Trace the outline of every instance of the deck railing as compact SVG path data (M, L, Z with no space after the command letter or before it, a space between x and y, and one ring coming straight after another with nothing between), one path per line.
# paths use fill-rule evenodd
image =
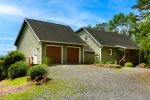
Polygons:
M125 61L125 56L123 56L123 58L119 61L119 65L124 65Z

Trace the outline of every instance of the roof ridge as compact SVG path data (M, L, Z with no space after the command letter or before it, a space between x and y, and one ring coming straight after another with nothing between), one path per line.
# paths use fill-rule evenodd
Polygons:
M26 21L30 20L40 22L44 23L53 24L61 26L69 27L71 26L60 24L51 22L40 20L28 18L25 18Z
M113 34L121 36L125 36L128 37L126 35L117 33L118 32L110 32L102 30L89 28L87 27L83 27L83 28L91 30L99 31L107 33Z

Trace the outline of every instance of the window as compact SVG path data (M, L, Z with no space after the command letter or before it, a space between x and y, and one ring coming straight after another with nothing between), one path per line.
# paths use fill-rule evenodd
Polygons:
M37 51L34 47L33 51L33 55L36 56L37 56Z
M87 35L86 37L85 35L85 42L88 38Z
M112 55L112 49L108 49L108 55Z

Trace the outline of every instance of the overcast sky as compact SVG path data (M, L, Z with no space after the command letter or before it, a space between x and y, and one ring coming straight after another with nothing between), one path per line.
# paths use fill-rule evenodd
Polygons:
M130 12L136 12L131 8L135 3L136 5L136 0L0 0L0 55L5 55L7 52L15 49L14 44L14 42L17 36L23 22L24 18L29 18L41 20L55 23L67 25L71 26L74 30L76 30L80 27L86 26L90 24L93 25L100 23L105 22L109 20L116 14L120 12L127 14Z

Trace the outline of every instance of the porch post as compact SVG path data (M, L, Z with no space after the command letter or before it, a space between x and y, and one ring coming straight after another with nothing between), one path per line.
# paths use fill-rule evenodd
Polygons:
M124 63L126 60L126 49L124 49Z
M101 46L99 49L99 59L101 63Z

